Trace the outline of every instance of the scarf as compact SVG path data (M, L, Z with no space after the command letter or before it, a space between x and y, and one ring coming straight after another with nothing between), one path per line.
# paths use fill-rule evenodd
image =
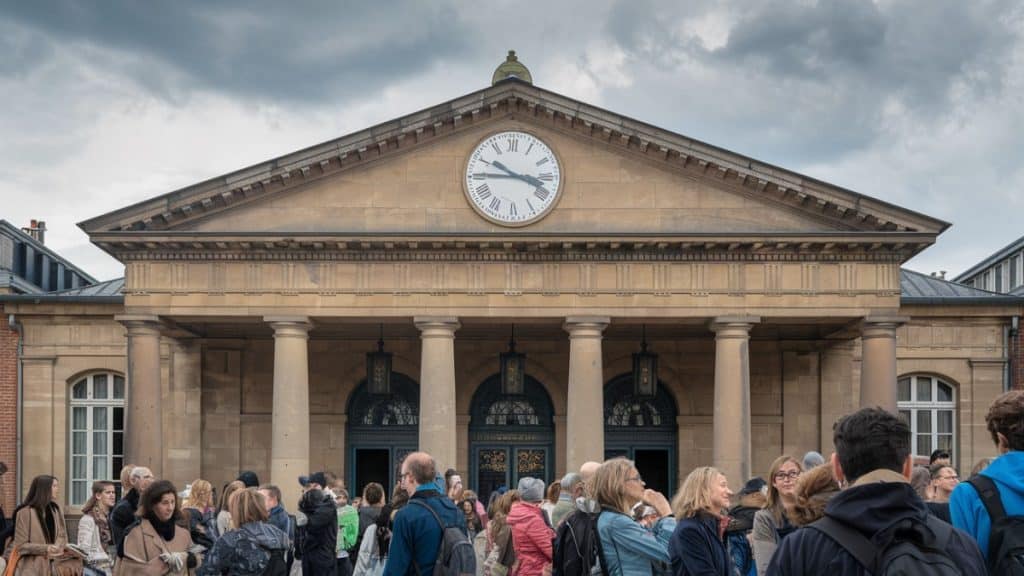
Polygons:
M171 542L174 538L177 525L173 518L165 522L159 520L156 515L151 513L146 518L160 537L166 542Z
M107 510L103 510L104 506L94 505L90 511L90 514L93 518L100 536L100 540L103 546L108 546L113 544L112 534L109 526Z

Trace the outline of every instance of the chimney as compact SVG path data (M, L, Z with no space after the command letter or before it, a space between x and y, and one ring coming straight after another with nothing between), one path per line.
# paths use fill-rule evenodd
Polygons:
M22 228L22 231L29 235L41 244L45 244L45 236L46 228L45 221L32 219L28 228Z
M939 270L940 279L945 280L946 278L947 271L943 270L941 270L940 272Z

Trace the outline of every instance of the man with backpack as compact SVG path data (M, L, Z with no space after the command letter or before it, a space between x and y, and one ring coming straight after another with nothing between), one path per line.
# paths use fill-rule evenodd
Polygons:
M846 488L831 499L825 508L825 517L790 534L780 542L767 571L768 575L827 574L831 576L848 576L898 574L926 576L932 574L984 575L986 571L984 560L974 540L968 535L931 516L924 503L909 484L912 467L910 450L911 432L907 424L895 415L880 408L864 408L839 420L834 426L833 439L836 451L831 460L836 479Z
M1000 456L974 478L957 486L952 493L949 504L953 524L975 538L987 560L991 575L1024 575L1024 391L1016 390L1001 394L990 407L985 421Z
M464 516L450 499L442 493L436 480L437 467L433 458L425 452L414 452L405 458L401 467L401 485L410 496L409 502L399 510L394 519L390 548L383 576L458 576L475 574L475 555L467 534Z

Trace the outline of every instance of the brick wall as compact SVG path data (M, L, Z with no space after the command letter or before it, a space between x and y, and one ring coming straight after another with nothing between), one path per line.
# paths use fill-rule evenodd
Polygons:
M1015 388L1024 388L1024 329L1019 329L1016 335L1011 338L1010 346L1011 368L1011 385Z
M6 312L0 318L0 391L0 441L0 458L8 467L8 471L0 481L2 488L0 492L0 501L6 514L11 514L18 499L16 492L17 418L17 355L18 333L8 327Z

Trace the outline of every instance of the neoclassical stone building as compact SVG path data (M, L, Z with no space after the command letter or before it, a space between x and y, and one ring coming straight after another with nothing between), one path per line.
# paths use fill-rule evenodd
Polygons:
M66 481L69 505L80 505L89 479L112 476L124 461L144 464L180 484L202 476L220 485L248 468L297 495L296 477L312 470L333 469L356 487L372 479L391 486L402 456L419 447L461 471L483 495L526 474L550 481L583 462L621 453L635 459L648 485L671 492L691 467L718 465L734 485L766 468L779 453L829 452L835 417L868 403L902 411L913 424L917 454L948 446L962 468L994 452L983 425L986 405L1007 386L1006 337L1022 301L903 270L901 264L933 243L945 222L534 87L525 69L511 59L496 72L494 85L437 106L81 222L92 241L125 264L125 282L29 297L0 297L23 330L22 489L34 474L52 471Z

